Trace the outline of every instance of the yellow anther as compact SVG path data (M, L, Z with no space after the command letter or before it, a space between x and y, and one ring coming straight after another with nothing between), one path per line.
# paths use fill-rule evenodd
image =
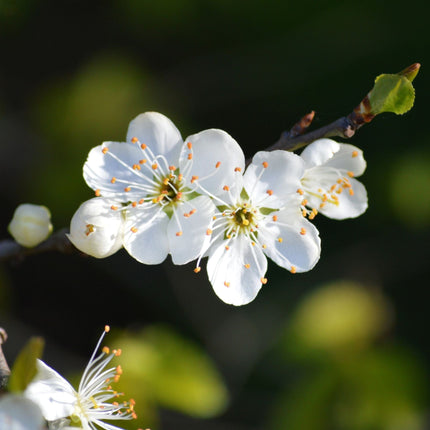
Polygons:
M272 219L275 223L278 219L278 216L277 215L273 215Z
M268 282L267 278L262 277L260 280L262 284L267 284L267 280Z
M124 190L126 192L128 192L132 189L129 187L125 187Z
M301 235L305 235L306 233L306 229L305 228L301 228L300 233Z
M241 172L241 168L239 167L235 167L234 171L237 172Z
M142 159L140 160L139 161L140 164L144 164L148 161L146 159Z
M141 145L141 149L144 150L147 148L147 145L143 143Z
M88 236L92 233L94 232L94 225L92 224L87 224L86 226L85 235Z
M250 225L249 224L249 220L245 219L242 219L242 224L246 226Z
M134 170L141 170L141 168L139 164L133 164L133 166L132 166Z
M175 171L176 169L177 168L173 165L170 165L169 168L170 171Z
M180 183L183 179L183 174L179 174L178 176L178 180Z
M193 208L195 209L192 209L189 213L189 215L192 215L197 212L197 209Z
M218 161L215 166L215 168L219 168L221 164L221 163L222 162Z
M133 203L132 201L132 206L134 209L137 205L137 202L135 201Z
M319 205L319 206L321 209L325 207L326 203L324 202Z
M130 231L133 233L137 233L138 229L137 228L133 226L133 227L130 228Z
M269 196L273 195L273 190L270 190L270 189L266 191L268 195L271 195Z
M354 177L354 173L352 171L348 171L347 174L350 178L353 178Z
M354 158L358 156L358 154L359 156L358 151L353 151L352 154L353 159Z
M303 195L304 193L304 191L303 190L299 188L297 191L298 194Z
M164 185L168 185L169 183L169 178L164 178L162 182L163 182Z
M103 147L102 152L104 154L106 154L108 151L108 147Z
M114 350L114 355L117 357L121 355L122 353L122 349L116 349L118 350Z
M266 161L265 160L262 164L264 168L267 168L268 166L268 162Z
M302 212L302 216L305 217L307 216L307 212L306 209L303 209Z
M182 236L183 232L182 231L178 231L177 233L176 231L176 236L179 236L177 237Z
M349 189L349 193L352 197L354 194L354 192L352 188Z
M117 206L113 205L111 206L111 210L116 210L119 208Z
M212 230L208 228L206 231L206 235L211 235L212 234Z
M248 263L243 266L247 269L251 268L250 267L250 264Z
M111 182L113 185L116 181L116 177L112 177Z
M189 142L187 144L188 149L191 150L192 148L192 144L193 143Z
M189 182L193 183L197 180L198 180L199 177L197 176L192 176L191 181Z
M182 192L178 192L176 195L176 199L179 200L182 198L183 194Z
M158 168L158 164L157 163L153 163L151 167L152 167L153 170L156 170Z
M116 371L118 375L122 375L123 373L122 367L119 365L116 367Z
M266 249L267 247L266 243L265 245L264 243L262 246L263 249Z
M143 204L144 203L144 199L143 198L139 200L139 204Z
M295 266L291 266L290 272L293 274L296 273L297 270Z
M107 334L110 330L110 326L109 325L105 325L104 330Z
M106 354L109 354L110 352L109 348L106 346L105 345L102 349L102 352Z
M131 140L132 143L137 143L138 142L138 138L136 137L132 137Z
M194 270L195 273L199 273L201 271L201 267L196 267Z
M95 196L99 197L101 194L100 190L98 189L96 189L95 192Z
M305 206L308 204L308 200L306 199L305 198L302 202L302 205Z
M193 157L192 153L189 153L187 158L189 159L187 160L191 160Z
M225 246L225 249L228 250L231 248L229 246Z
M227 287L231 286L230 285L230 282L224 281L224 285Z
M223 188L224 191L229 191L229 188L226 184Z
M284 242L283 241L283 238L280 237L276 240L280 243Z

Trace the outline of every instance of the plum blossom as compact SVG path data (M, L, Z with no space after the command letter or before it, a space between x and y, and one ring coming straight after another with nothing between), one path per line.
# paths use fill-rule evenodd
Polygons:
M319 212L330 218L339 220L357 217L367 210L367 193L365 187L354 178L362 175L366 167L362 151L358 148L350 144L338 143L331 139L323 138L315 141L306 147L300 155L305 163L305 172L301 180L301 185L299 191L304 197L306 205L310 209L308 213L311 220Z
M320 241L317 229L303 216L302 197L297 193L304 170L304 162L299 156L284 151L257 152L243 176L236 168L234 181L223 183L224 194L216 199L217 209L211 226L208 230L206 243L202 250L195 271L200 271L199 263L203 256L208 255L207 273L214 290L220 299L229 304L242 305L249 303L255 298L262 285L266 283L267 257L292 273L309 271L317 263L320 253Z
M73 216L70 225L70 232L67 236L72 243L81 251L96 258L105 258L117 252L122 246L122 230L123 218L121 212L112 210L112 206L116 204L113 200L96 197L81 204Z
M221 182L233 180L235 166L241 170L244 166L243 153L236 141L224 131L212 128L190 136L183 141L180 133L174 124L164 115L154 112L148 112L139 115L130 122L125 142L105 142L91 150L83 169L84 177L88 185L95 190L96 195L113 200L111 211L122 211L124 217L122 238L124 247L132 257L145 264L160 264L170 252L174 264L184 264L196 258L200 251L202 242L216 207L210 198L223 192Z
M106 326L104 331L100 338L88 364L83 374L77 392L69 382L42 361L37 360L37 373L34 379L27 387L24 393L27 398L31 400L39 406L45 419L53 424L62 428L69 423L78 425L85 430L120 430L122 429L103 420L128 420L136 417L134 410L134 401L124 402L119 402L115 400L121 396L112 388L111 384L117 382L122 372L121 366L106 368L114 357L120 355L120 350L110 350L105 346L97 357L96 354L105 335L109 330L109 326Z
M9 430L43 430L45 422L40 409L34 402L21 395L15 394L8 394L0 398L0 429Z

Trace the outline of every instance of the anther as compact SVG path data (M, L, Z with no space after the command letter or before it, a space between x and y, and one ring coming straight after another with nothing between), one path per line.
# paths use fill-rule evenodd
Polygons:
M134 170L141 170L141 168L139 164L133 164L133 166L132 166Z
M164 178L162 182L163 182L164 185L168 185L169 183L169 178Z
M116 210L119 208L117 206L113 205L111 206L111 210Z
M178 180L180 183L183 179L183 174L179 174L178 176Z
M131 140L132 143L137 143L138 142L138 138L136 137L132 137Z
M283 238L281 237L280 237L276 240L280 243L284 242L283 241Z
M137 233L138 229L135 227L131 227L130 230L132 233Z
M128 192L132 189L129 187L125 187L124 190L126 192Z
M278 216L277 215L273 215L272 219L275 223L278 219Z
M221 163L222 162L218 161L215 166L215 168L219 169L218 168L220 167Z
M201 267L197 267L194 269L193 270L195 273L199 273L201 271Z
M250 264L248 263L243 266L247 269L251 268L250 267Z
M193 158L193 154L191 153L189 153L187 158L189 159L187 160L191 160Z
M141 145L141 149L144 150L147 148L147 145L143 143Z
M290 272L293 274L296 273L297 270L295 266L291 266Z
M321 209L325 207L326 203L324 202L319 205L319 206Z
M191 181L189 182L193 183L197 180L198 180L199 177L197 176L192 176Z
M104 330L107 334L110 330L110 326L109 325L105 325Z
M303 195L304 193L304 191L303 190L299 188L297 191L298 194Z
M354 173L352 171L348 171L347 174L348 176L352 178L353 176L354 178Z
M177 168L173 165L170 165L169 168L170 171L175 171L176 169Z
M353 159L354 158L358 156L358 151L353 151L352 154Z
M266 191L268 195L271 195L269 196L273 195L273 190L270 190L270 189Z
M104 147L102 150L102 153L105 154L108 152L108 147Z
M178 192L176 195L176 199L179 200L182 198L183 194L182 192Z
M182 236L183 232L182 231L178 231L177 233L176 231L176 236L179 236L177 237Z
M206 231L206 235L211 235L212 234L212 230L208 228Z
M349 193L352 197L354 194L354 192L352 188L349 189Z
M86 226L85 235L88 236L92 233L94 232L94 225L92 224L87 224Z
M267 284L267 280L268 282L267 278L262 277L260 280L262 284Z
M143 204L144 203L144 199L143 198L139 200L139 204Z
M98 189L96 189L95 192L95 196L99 197L101 194L100 190Z
M146 159L142 159L140 160L139 161L140 164L144 164L148 161Z
M109 348L106 346L105 346L102 348L102 352L108 355L110 352Z
M189 213L189 215L192 215L197 212L197 209L193 208L195 209L192 209Z
M263 249L266 249L267 247L266 243L265 245L264 243L262 246Z
M229 246L225 246L225 249L228 250L231 248Z
M266 161L265 160L262 164L264 168L267 168L268 166L268 162Z
M224 284L227 288L228 287L230 286L230 282L225 281Z
M157 163L153 163L151 167L152 167L153 170L156 170L158 168L158 164Z
M300 233L301 235L305 235L306 233L306 229L305 228L301 228Z
M187 144L188 149L191 150L192 148L192 144L193 143L189 142Z
M111 182L113 185L116 181L116 177L112 177Z
M302 202L302 205L305 206L308 204L308 200L306 199L305 198Z
M224 191L229 191L229 188L226 184L223 188Z
M137 205L137 202L135 201L133 203L132 201L132 206L134 209Z
M234 171L237 172L241 172L241 168L239 167L235 167Z

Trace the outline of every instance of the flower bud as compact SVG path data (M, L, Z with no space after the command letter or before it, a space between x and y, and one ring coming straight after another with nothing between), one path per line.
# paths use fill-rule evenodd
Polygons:
M12 235L16 242L25 247L35 247L46 239L52 231L53 227L50 220L50 210L44 206L29 204L22 204L17 207L14 213L12 220L8 227L9 233Z
M120 210L116 208L115 203L109 199L99 198L96 197L81 204L81 205L72 217L70 228L70 234L67 235L72 244L81 251L96 258L105 258L117 252L122 246L122 215Z

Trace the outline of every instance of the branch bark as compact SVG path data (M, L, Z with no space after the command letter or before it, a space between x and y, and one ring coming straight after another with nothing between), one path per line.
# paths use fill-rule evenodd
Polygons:
M6 343L7 338L7 334L5 330L4 329L0 327L0 390L4 388L7 384L9 377L10 373L10 369L8 365L2 350L2 344Z

